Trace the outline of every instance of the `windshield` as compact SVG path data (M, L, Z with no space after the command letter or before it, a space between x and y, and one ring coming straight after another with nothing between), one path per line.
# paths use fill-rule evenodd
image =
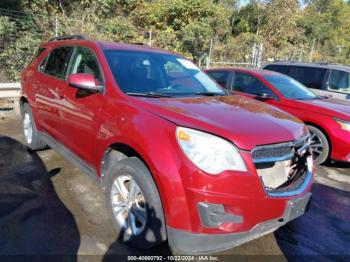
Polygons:
M316 99L317 97L314 93L310 91L303 85L297 81L289 77L281 75L267 75L263 77L274 86L284 97L292 99L305 100L307 100Z
M114 50L105 50L105 54L112 72L117 83L122 91L130 95L144 94L155 95L155 97L170 96L219 95L225 95L225 93L217 84L190 61L176 55L149 52Z

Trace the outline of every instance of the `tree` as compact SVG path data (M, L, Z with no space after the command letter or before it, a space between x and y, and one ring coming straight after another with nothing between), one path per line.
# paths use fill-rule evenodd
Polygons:
M311 54L311 59L328 61L331 62L342 62L349 63L350 59L349 55L350 41L349 34L350 36L350 7L348 3L340 0L311 0L305 10L304 15L301 19L300 24L305 30L305 37L310 44L313 50Z

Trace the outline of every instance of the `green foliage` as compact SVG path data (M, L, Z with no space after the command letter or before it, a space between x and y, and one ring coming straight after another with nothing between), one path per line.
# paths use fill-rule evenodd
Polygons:
M318 60L341 63L350 63L350 5L344 1L340 0L312 0L305 9L304 14L300 20L300 26L305 30L305 37L309 43L313 43L316 49L312 58Z
M116 17L108 20L101 26L100 33L103 37L112 41L127 42L132 42L136 40L134 39L138 39L138 34L137 30L133 25L130 19L123 17L118 16Z
M254 1L252 3L234 11L232 17L232 30L234 35L236 36L242 33L248 33L246 32L254 33L258 33L259 29L262 24L266 23L266 6Z
M3 16L4 17L0 17L0 34L3 38L4 37L8 36L14 33L16 29L15 28L15 23L11 21L10 21L9 17Z

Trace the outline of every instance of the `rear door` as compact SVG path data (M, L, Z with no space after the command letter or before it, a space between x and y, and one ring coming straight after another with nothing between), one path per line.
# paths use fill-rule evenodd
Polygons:
M65 100L64 109L61 116L64 121L64 135L70 150L82 160L88 164L92 164L94 161L93 157L99 128L99 115L103 101L104 94L95 93L71 87L67 85L64 92ZM86 73L94 75L95 79L102 85L104 85L104 80L101 68L98 60L93 50L89 48L80 46L75 48L68 70L67 76L76 73Z
M62 142L62 127L60 113L64 104L64 97L63 93L66 86L67 85L65 77L68 64L73 48L66 46L64 47L59 47L52 50L39 66L38 70L39 72L34 85L37 108L38 115L40 120L40 124L44 131L57 140Z

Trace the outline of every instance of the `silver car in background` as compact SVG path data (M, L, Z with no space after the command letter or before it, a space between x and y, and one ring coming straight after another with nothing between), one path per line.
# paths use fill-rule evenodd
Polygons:
M309 88L315 93L319 95L332 97L342 99L350 99L350 66L338 65L335 64L321 63L287 62L275 62L264 66L263 69L274 71L285 74L295 79L303 84Z

